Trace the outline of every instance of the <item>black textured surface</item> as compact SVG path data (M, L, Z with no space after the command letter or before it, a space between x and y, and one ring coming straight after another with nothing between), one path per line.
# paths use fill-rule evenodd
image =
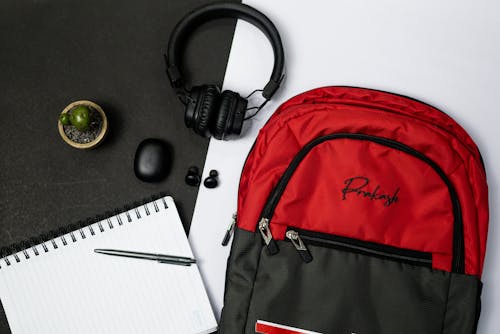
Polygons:
M125 0L38 0L34 1L4 0L0 3L0 149L2 157L0 163L0 245L4 246L32 236L115 208L164 190L175 197L184 224L190 222L198 188L187 186L184 182L186 171L190 165L203 166L208 140L200 137L184 127L183 110L167 83L163 57L170 32L175 24L187 11L207 2L200 0L151 0L147 1ZM235 24L234 20L220 20L207 24L195 33L187 48L186 75L197 83L222 83ZM110 134L97 150L79 151L64 144L57 131L57 117L67 104L78 99L89 99L101 105L107 114L110 122ZM165 181L157 184L143 183L134 176L133 162L136 146L147 137L161 138L169 143L173 158L171 171ZM0 315L0 333L10 333L3 311Z

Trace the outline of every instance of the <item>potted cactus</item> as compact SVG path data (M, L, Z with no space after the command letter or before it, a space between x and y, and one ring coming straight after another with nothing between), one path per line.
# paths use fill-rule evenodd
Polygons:
M58 127L60 135L65 142L71 146L80 149L88 149L93 148L100 144L107 133L108 128L108 124L106 116L102 108L94 102L83 100L70 103L61 113L58 122Z

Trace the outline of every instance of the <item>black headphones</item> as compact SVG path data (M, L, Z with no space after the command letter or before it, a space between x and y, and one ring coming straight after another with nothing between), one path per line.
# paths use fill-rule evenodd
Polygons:
M185 123L188 128L193 128L196 133L207 138L211 134L217 139L223 139L232 134L240 135L243 121L251 117L246 117L247 110L252 109L259 111L278 89L283 77L284 61L284 52L279 34L275 26L265 15L248 5L232 3L216 3L199 8L186 15L175 27L170 37L167 54L165 58L167 67L167 74L171 84L181 101L185 106ZM226 90L221 93L219 88L212 84L195 86L190 89L186 88L179 68L180 62L179 52L181 45L195 28L206 21L225 17L241 19L246 21L257 27L265 34L272 45L275 60L270 80L262 90L256 90L244 99L238 93ZM248 102L247 98L257 91L261 91L265 100L259 107L247 108Z

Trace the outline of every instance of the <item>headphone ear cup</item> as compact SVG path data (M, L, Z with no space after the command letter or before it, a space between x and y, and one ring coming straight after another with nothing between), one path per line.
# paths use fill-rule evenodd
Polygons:
M234 93L226 90L222 92L221 97L219 109L213 124L212 134L216 139L220 140L224 139L227 130L228 122L228 117L234 107Z
M239 95L240 94L227 90L223 92L222 91L219 109L213 124L212 133L215 138L221 140L232 134L240 135L248 101Z
M209 130L209 126L211 123L218 106L218 102L220 95L220 91L216 85L203 85L193 87L191 91L191 100L186 107L185 120L186 126L194 129L195 133L208 138L210 134Z
M202 88L200 87L202 86L195 86L193 87L192 87L187 98L187 102L185 106L185 110L184 121L187 128L193 128L195 123L195 115L196 107L199 102L200 93Z

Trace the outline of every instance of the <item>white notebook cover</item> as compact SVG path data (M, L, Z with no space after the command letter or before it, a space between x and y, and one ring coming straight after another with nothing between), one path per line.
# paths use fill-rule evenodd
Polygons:
M217 325L197 265L187 267L99 254L93 251L97 248L119 249L193 257L190 247L172 197L164 197L130 210L4 258L0 259L0 297L13 334L31 333L97 333L150 333L201 334L216 331Z

